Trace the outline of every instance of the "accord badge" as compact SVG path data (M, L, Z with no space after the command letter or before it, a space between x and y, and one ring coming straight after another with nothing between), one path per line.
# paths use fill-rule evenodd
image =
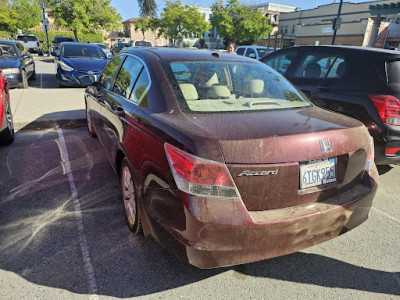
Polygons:
M277 170L263 171L253 171L247 170L243 171L238 175L237 175L238 177L243 176L261 176L274 175L278 174L278 170L276 169Z

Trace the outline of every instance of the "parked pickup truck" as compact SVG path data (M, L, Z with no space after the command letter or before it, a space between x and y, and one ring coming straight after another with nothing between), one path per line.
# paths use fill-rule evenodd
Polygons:
M17 40L31 53L36 53L40 55L41 56L43 56L43 49L41 43L38 38L34 35L28 34L19 34L16 36L16 40Z

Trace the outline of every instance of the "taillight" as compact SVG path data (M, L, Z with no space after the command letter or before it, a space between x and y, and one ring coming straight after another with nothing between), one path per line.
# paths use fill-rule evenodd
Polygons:
M365 166L365 170L369 172L371 168L371 166L374 160L374 154L375 156L374 149L374 142L372 137L370 137L370 143L369 156L367 162Z
M166 154L178 189L186 193L194 195L207 196L234 199L240 199L239 193L225 164L200 158L185 152L167 143L166 142L165 147Z
M369 95L369 97L375 106L377 110L379 115L383 122L389 125L396 125L400 126L400 103L398 99L393 96L389 95Z
M37 47L41 46L40 45L38 41L37 43Z

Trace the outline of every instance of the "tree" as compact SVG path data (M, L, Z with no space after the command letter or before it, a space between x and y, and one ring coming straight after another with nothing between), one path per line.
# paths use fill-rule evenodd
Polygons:
M18 27L17 25L19 18L20 18L18 12L11 8L11 7L7 0L0 0L0 30L11 32L15 32Z
M181 0L175 1L167 1L166 6L161 14L161 18L158 22L159 32L159 36L162 35L170 40L173 45L182 40L184 36L191 36L195 35L203 37L203 32L209 32L211 26L204 18L200 12L194 7L187 5L182 5Z
M135 29L139 29L142 33L143 37L143 40L145 40L145 32L149 29L155 30L156 27L154 25L155 22L151 22L153 21L149 18L141 18L134 24L135 28Z
M233 41L236 43L247 41L252 41L261 39L266 36L272 31L272 27L270 24L270 20L259 11L253 9L247 5L243 5L237 0L228 0L227 6L223 7L223 3L216 1L212 7L212 12L213 16L211 20L211 24L217 31L217 32L227 40Z
M143 17L151 17L155 18L156 17L157 5L154 0L138 0L138 5L140 9L140 16Z
M19 16L16 23L17 28L23 31L27 31L27 29L40 25L41 17L41 9L37 0L10 0L11 8L17 12Z
M68 28L73 31L76 39L78 42L78 32L87 32L94 33L103 30L111 30L121 25L119 23L122 19L119 13L117 13L115 8L110 5L111 0L51 0L52 17L54 17L56 26Z

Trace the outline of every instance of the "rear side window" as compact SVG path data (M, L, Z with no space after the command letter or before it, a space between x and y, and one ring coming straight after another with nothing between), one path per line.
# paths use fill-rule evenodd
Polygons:
M100 80L100 84L107 90L111 90L113 81L117 73L119 67L124 57L122 56L117 56L109 62L109 63L106 67L103 72Z
M238 55L242 55L243 57L245 50L245 48L238 48L236 52Z
M400 92L400 61L393 61L388 63L387 64L387 73L389 88L397 92Z
M121 68L119 72L115 83L112 91L126 98L130 98L132 89L140 73L143 68L143 64L138 60L130 56L128 56Z
M280 53L271 57L271 56L265 58L261 60L264 63L277 71L282 74L285 74L287 70L294 60L296 56L297 52L295 51L287 51L289 52Z
M266 50L267 52L266 48L257 48L257 52L259 57L264 57L262 56L266 55Z
M250 48L248 48L246 53L245 55L246 57L250 57L254 58L256 57L256 53L254 49Z
M316 79L335 78L340 78L345 75L346 67L346 63L344 58L338 55L330 53L313 53L305 56L300 63L293 77L298 78L312 78Z

